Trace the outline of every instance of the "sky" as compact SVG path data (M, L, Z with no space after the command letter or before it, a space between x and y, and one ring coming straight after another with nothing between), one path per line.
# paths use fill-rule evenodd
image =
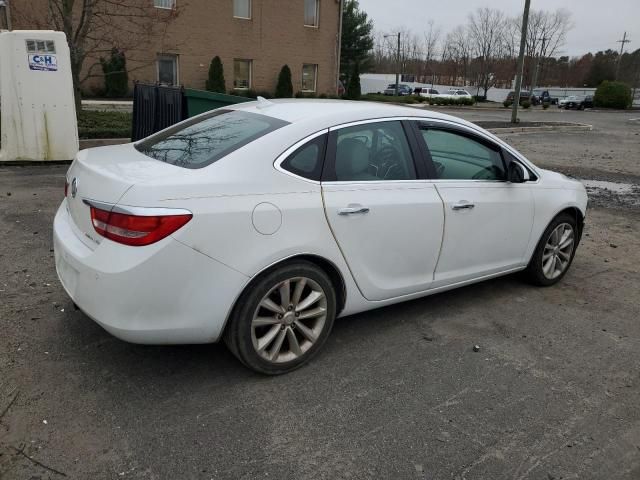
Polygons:
M590 51L594 52L610 48L619 50L620 46L616 41L622 39L625 30L632 43L625 43L625 51L632 51L640 48L640 0L531 0L531 9L554 11L559 8L564 8L571 12L573 27L568 34L566 43L559 55L579 56ZM404 27L419 35L428 29L427 24L431 19L442 28L444 34L460 24L466 23L468 13L480 7L490 7L500 9L510 16L521 15L524 7L524 0L457 0L446 4L441 1L435 2L431 0L359 0L360 6L373 20L376 31L390 33Z

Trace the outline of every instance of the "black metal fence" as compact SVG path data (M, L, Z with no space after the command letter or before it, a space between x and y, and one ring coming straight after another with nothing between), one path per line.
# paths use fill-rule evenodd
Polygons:
M132 141L136 141L188 118L188 108L183 87L174 87L136 83L134 87L133 104L132 135Z

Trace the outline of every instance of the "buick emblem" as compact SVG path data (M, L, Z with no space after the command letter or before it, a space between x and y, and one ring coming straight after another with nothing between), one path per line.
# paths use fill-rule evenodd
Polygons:
M71 183L71 192L72 198L75 198L77 194L77 191L78 181L77 177L74 177Z

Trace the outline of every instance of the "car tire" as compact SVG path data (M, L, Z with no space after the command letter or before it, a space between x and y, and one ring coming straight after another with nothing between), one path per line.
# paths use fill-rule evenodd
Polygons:
M526 270L527 276L532 283L541 286L550 286L555 284L563 278L571 266L579 239L579 234L575 216L565 212L560 214L553 219L542 235ZM570 240L570 245L561 247ZM564 238L565 234L570 236Z
M239 298L225 330L224 341L232 353L247 367L262 374L275 375L287 373L305 364L319 352L329 335L335 319L337 302L334 286L326 273L312 262L296 261L284 264L260 276L249 284Z

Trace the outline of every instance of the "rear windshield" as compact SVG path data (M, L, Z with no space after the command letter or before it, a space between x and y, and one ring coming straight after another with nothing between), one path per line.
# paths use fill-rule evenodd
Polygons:
M283 120L263 115L241 111L225 110L216 110L207 115L180 124L156 135L149 137L136 145L137 150L150 157L170 164L186 168L195 169L202 168L213 163L245 145L263 136L288 124Z

